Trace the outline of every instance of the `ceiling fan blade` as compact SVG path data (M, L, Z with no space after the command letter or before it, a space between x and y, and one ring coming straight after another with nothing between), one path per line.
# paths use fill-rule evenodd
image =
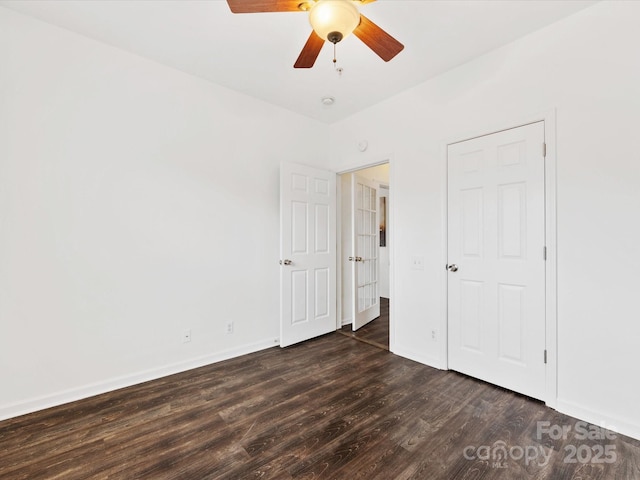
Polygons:
M398 41L370 20L361 14L361 21L359 25L353 33L379 56L386 62L388 62L404 49L404 45Z
M313 30L294 65L294 68L311 68L314 64L324 44L324 40L315 33Z
M300 0L227 0L230 10L234 13L251 13L274 12L281 12L300 11L299 6L304 1Z

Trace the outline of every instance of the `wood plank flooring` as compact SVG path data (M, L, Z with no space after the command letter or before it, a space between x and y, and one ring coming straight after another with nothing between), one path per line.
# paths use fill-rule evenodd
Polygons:
M342 334L389 351L389 299L380 297L380 316L361 328L354 332L351 324L343 326L338 332Z
M0 479L294 479L469 480L473 479L640 480L640 442L620 435L613 440L554 439L548 434L537 435L537 421L575 429L576 420L558 413L533 400L453 372L435 370L335 333L286 349L274 348L0 423ZM601 463L600 449L616 455L615 461ZM578 450L582 462L569 463L572 448Z

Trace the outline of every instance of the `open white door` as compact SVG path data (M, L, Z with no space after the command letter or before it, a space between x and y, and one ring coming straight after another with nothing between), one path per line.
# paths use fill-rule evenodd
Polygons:
M281 167L280 200L280 223L281 271L280 280L281 300L280 345L284 347L336 330L336 173L284 162Z
M376 184L353 173L352 182L352 254L349 259L352 263L352 277L353 281L352 298L352 328L354 332L380 315L380 303L378 282L379 258L379 228L377 212L378 202Z
M538 399L544 399L545 385L545 269L544 121L450 145L448 149L448 325L449 329L448 356L449 368Z

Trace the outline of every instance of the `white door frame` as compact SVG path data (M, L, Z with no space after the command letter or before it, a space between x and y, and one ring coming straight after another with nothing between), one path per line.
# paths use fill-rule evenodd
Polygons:
M394 270L395 244L393 240L394 232L393 224L394 218L394 208L395 202L391 201L389 205L389 216L387 219L387 237L389 245L389 257L390 261L389 278L389 295L392 300L394 297ZM391 155L386 155L382 159L371 162L355 163L347 169L336 172L338 176L381 165L389 164L389 180L388 185L391 191L394 179L394 165ZM337 248L337 312L342 312L342 270L343 261L342 248ZM341 242L342 236L344 233L342 227L342 186L340 181L337 181L337 242ZM394 352L394 320L395 316L394 303L391 300L389 314L389 351ZM341 315L337 315L337 320L336 329L342 329L342 320Z
M547 249L547 259L545 273L546 319L546 346L547 354L545 400L546 405L555 409L557 404L557 241L556 206L557 202L556 181L556 109L550 109L543 112L515 119L507 123L460 135L442 145L442 160L447 173L448 145L541 121L544 121L546 150L545 163L545 241ZM448 212L448 179L446 173L443 178L442 199L442 223L443 227L442 250L442 264L441 279L443 291L447 293L442 297L442 308L443 316L440 321L440 331L445 333L440 342L440 355L443 360L442 368L448 369L448 277L445 268L448 258L448 234L447 230Z

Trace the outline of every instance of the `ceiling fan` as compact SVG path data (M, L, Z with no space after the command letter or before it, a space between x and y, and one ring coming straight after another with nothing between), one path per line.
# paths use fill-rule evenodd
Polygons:
M289 12L304 11L309 13L309 20L313 29L293 68L311 68L315 62L326 39L335 45L351 33L357 37L386 62L388 62L404 49L404 45L398 41L359 12L358 6L376 1L374 0L226 0L233 13Z

